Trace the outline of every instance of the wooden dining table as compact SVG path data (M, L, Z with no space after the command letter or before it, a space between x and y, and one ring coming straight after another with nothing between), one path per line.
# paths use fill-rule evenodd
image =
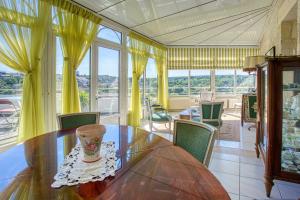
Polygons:
M85 183L72 186L63 186L59 188L52 188L53 179L59 167L63 162L65 157L79 141L76 137L74 129L55 131L36 137L25 142L14 146L5 151L0 153L0 199L28 199L32 200L63 199L70 199L74 200L81 199L151 199L204 199L209 200L226 199L230 199L228 194L220 183L210 171L202 164L183 149L174 145L169 141L159 136L141 129L128 126L111 125L107 125L103 141L115 141L117 169L115 176L106 178L102 181Z

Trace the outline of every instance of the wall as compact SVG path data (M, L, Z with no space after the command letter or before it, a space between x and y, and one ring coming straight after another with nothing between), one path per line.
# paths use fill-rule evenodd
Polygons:
M294 21L283 21L281 25L281 53L284 55L293 55L297 54L297 20L292 20Z
M286 50L281 47L286 48L286 46L282 45L282 26L284 29L287 24L281 24L294 6L298 6L298 1L300 1L300 0L277 0L273 1L276 3L272 8L271 12L265 24L265 29L262 35L260 43L261 53L261 54L265 54L272 46L276 46L276 55L280 55L281 53L285 51ZM297 36L299 33L299 31L297 31ZM296 25L299 26L299 24Z

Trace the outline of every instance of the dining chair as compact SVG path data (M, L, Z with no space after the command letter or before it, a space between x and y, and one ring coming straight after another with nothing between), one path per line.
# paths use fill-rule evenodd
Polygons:
M67 129L76 128L80 126L91 124L99 124L100 118L100 113L98 112L82 112L80 113L75 113L58 115L57 118L59 129Z
M222 116L224 110L223 109L224 102L202 102L201 104L200 102L200 106L199 113L200 111L200 116L194 117L191 119L194 121L206 123L215 127L218 129L220 129L222 122L221 116Z
M145 102L147 109L147 117L149 121L150 130L152 133L153 129L153 122L162 124L166 124L165 125L169 130L171 133L171 127L172 117L168 113L161 105L157 104L151 104L149 98L145 98ZM167 127L167 123L170 126L168 127Z
M198 122L194 122L190 120L174 120L174 139L173 141L174 145L181 147L187 151L207 167L209 166L210 159L211 157L217 131L216 128L210 125Z

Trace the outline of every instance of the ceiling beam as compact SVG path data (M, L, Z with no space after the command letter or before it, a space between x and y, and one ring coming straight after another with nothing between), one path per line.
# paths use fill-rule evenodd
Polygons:
M248 21L250 19L245 19L247 20L244 20L241 22L237 24L235 24L224 30L223 30L220 32L209 37L204 40L201 41L196 44L199 45L206 41L210 39L218 36L224 33L225 32L237 27L238 26ZM263 13L260 13L253 17L251 19L255 18L260 15L263 14L264 14L265 17L266 13L262 12Z
M127 0L122 0L120 1L115 3L110 5L111 6L108 6L104 8L99 11L96 12L99 13L100 13L108 9L117 5L126 1Z
M227 24L229 24L236 21L252 15L258 13L260 14L265 12L267 9L263 10L256 11L252 13L246 15L229 21L222 24L221 24L214 26L208 28L192 34L179 38L168 43L167 45L170 45L174 43L190 37L192 37L196 35L200 34L204 32L218 28Z
M255 23L253 23L236 36L229 42L229 45L235 41L236 40L247 31L259 22L265 17L266 17L268 13L265 13L262 17L255 21L253 22Z
M135 25L129 28L135 28L146 24L154 21L161 20L161 19L169 17L175 15L191 10L205 5L215 2L217 2L217 0L213 0L206 2L190 8L186 9L173 13L157 18L147 21L144 22L140 24Z
M144 37L154 41L158 43L159 44L164 45L166 45L148 36L146 36L146 35L132 29L131 28L124 25L116 21L106 17L106 16L103 15L98 13L95 11L89 8L74 0L71 0L71 2L87 10L88 10L93 13L112 23L114 23L122 27L125 27L123 28L128 30L126 31L131 31L141 35L141 36L145 36Z
M153 36L153 38L154 38L170 34L175 33L180 31L189 29L200 26L215 22L220 21L233 17L245 14L250 12L254 12L259 10L263 10L268 8L271 6L267 6L259 8L251 10L250 10L236 14L229 16L221 18L214 20L213 20L199 24L183 28L168 32Z

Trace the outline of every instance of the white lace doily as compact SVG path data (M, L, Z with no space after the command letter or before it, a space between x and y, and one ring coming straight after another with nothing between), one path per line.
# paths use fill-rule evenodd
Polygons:
M58 188L64 185L69 185L67 186L75 185L81 183L100 181L104 180L106 177L115 175L116 167L116 153L115 146L114 142L102 142L100 151L101 159L98 161L91 163L86 163L82 161L83 153L81 149L82 148L80 144L77 144L68 155L65 159L63 164L59 167L58 172L54 177L54 181L51 186L54 188Z

